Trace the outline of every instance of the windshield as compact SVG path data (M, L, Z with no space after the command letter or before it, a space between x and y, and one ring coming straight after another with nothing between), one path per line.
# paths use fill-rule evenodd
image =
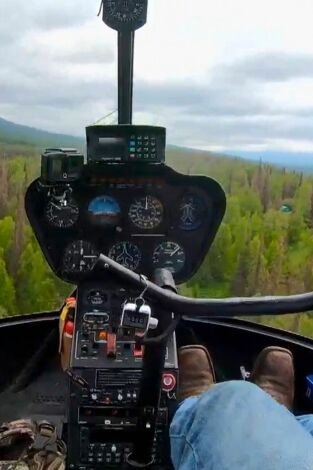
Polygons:
M179 289L183 294L195 297L218 297L292 294L313 290L313 176L312 105L313 56L311 34L312 3L302 0L298 2L239 0L232 4L226 0L220 0L217 4L198 0L196 9L179 0L158 0L149 4L148 25L136 33L134 122L166 126L168 131L167 164L182 173L208 175L221 183L227 195L227 212L214 243L198 273ZM30 2L25 9L25 2L2 0L5 13L0 21L1 46L0 109L0 317L56 309L74 287L61 282L51 271L30 228L24 209L24 196L29 183L40 174L40 154L45 147L73 147L85 150L84 129L86 125L116 123L116 35L96 17L99 1ZM313 323L309 314L256 320L313 337Z

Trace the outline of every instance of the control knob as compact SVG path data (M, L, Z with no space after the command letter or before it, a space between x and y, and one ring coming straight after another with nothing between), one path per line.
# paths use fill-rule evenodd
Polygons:
M89 347L88 349L88 344L82 344L81 349L82 352L84 353L88 353Z

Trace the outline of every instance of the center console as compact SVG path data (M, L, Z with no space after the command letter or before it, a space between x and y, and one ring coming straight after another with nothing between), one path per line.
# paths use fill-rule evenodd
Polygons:
M123 289L114 290L112 285L91 282L85 282L78 287L77 302L70 369L70 398L68 408L68 441L69 445L68 460L69 468L81 470L115 468L127 468L126 458L131 454L139 413L137 408L142 371L144 348L135 338L134 330L120 326L123 306L132 296L131 292ZM158 413L153 454L154 461L158 468L170 468L169 424L177 406L177 391L178 369L175 334L172 334L168 341L162 381L162 389ZM133 300L139 294L133 293Z

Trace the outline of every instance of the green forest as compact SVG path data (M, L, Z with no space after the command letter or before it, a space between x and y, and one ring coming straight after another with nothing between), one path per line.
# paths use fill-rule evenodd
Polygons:
M313 290L313 177L281 168L275 168L261 161L257 164L240 159L172 147L167 151L167 163L179 171L189 174L204 174L212 177L221 183L227 195L228 206L225 218L214 243L201 268L191 281L181 287L180 291L185 295L199 297L249 296L269 294L288 294ZM40 163L39 152L35 147L19 145L0 146L0 317L56 309L73 287L60 281L54 276L44 258L29 226L24 209L24 196L27 186L39 173ZM262 322L295 331L313 337L313 320L309 314L294 316L260 318Z

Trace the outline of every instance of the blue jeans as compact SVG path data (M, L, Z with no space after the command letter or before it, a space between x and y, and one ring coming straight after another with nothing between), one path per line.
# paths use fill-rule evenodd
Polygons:
M172 422L170 432L171 438L172 458L175 470L313 470L313 415L296 417L285 408L254 384L242 381L231 381L214 385L203 395L186 399L180 406L176 413Z

